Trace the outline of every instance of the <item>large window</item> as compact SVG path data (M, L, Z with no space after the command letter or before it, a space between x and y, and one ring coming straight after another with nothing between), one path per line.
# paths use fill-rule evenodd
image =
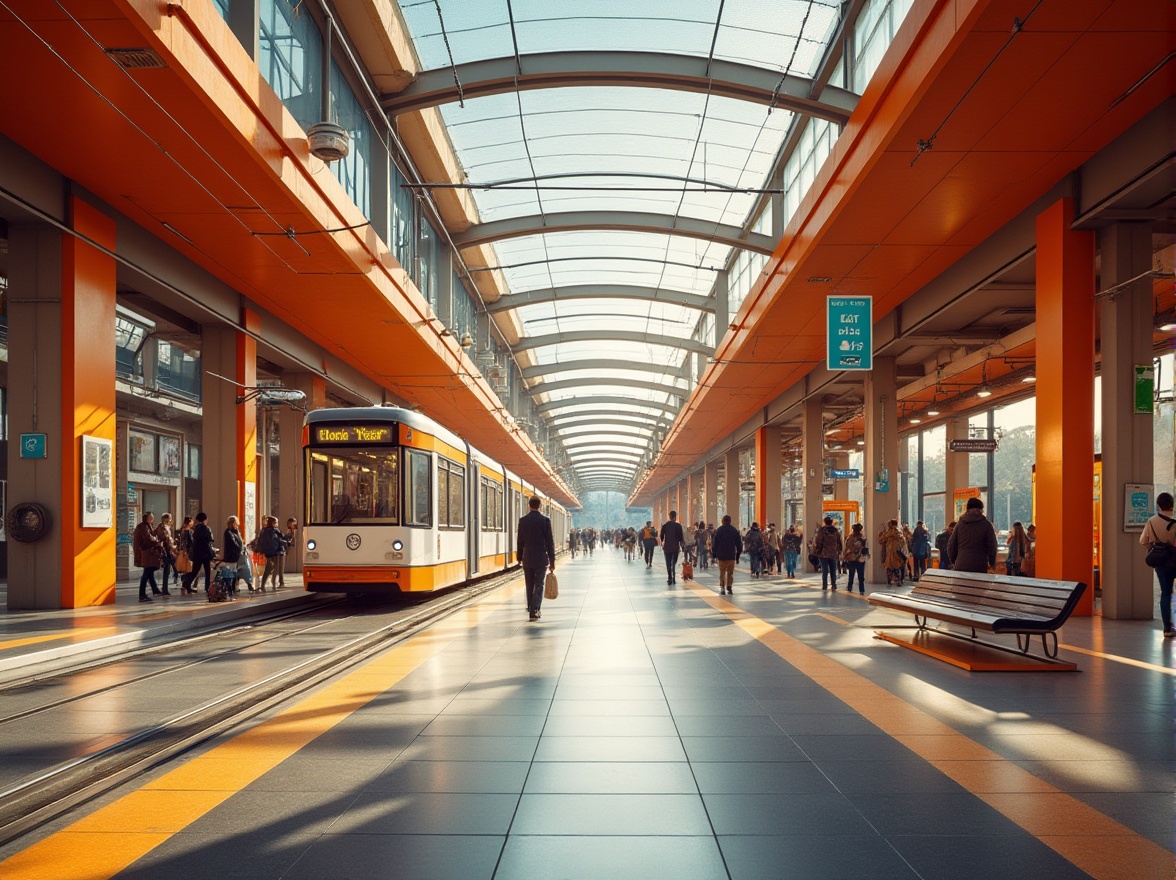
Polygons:
M371 191L370 174L373 133L371 125L337 64L331 63L331 100L335 122L351 135L350 150L347 157L331 164L332 170L356 205L367 216L371 216Z
M159 340L157 348L156 384L160 389L194 401L201 400L201 360L199 352L184 349L164 340Z
M303 129L322 120L322 37L303 3L293 0L260 0L259 66L261 73Z
M311 453L309 500L310 504L309 519L311 525L351 523L358 524L367 523L398 524L399 455L397 450L365 448L353 450L344 449Z
M465 524L464 495L464 484L465 470L462 466L438 456L437 476L438 496L438 525L442 528L462 528Z
M429 453L408 449L405 522L410 526L432 526L431 481L432 470Z

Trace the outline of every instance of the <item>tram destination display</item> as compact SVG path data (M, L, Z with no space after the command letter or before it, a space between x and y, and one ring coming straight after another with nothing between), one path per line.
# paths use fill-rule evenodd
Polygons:
M314 446L349 445L390 445L395 443L397 435L397 424L393 423L371 425L353 424L315 424L310 427L310 444Z

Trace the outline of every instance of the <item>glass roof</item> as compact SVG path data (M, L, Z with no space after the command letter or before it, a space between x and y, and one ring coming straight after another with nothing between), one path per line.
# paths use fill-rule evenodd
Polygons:
M439 108L483 223L533 217L537 228L561 213L602 212L602 229L559 231L501 240L493 245L511 294L581 285L625 285L707 296L732 257L732 247L709 239L609 228L617 213L653 215L650 226L666 228L686 219L709 235L753 226L773 166L795 118L786 110L704 93L666 88L567 85L473 98ZM438 70L479 60L522 57L540 53L639 51L717 59L807 78L817 71L838 20L839 0L597 0L590 4L564 0L405 0L401 5L423 70ZM595 337L528 348L523 357L533 364L567 366L531 383L535 403L580 400L557 413L645 413L668 425L677 409L688 389L681 377L688 350L654 341L631 341ZM703 312L682 305L613 295L519 305L516 314L525 338L573 333L607 334L619 330L683 340L699 336ZM628 445L634 435L648 440L658 425L643 428L599 426L598 437ZM632 369L587 370L576 362L599 359L626 361ZM582 378L584 385L544 392L544 383ZM563 438L593 436L581 425L555 431ZM590 403L585 397L626 397L633 405ZM652 382L662 387L613 383Z

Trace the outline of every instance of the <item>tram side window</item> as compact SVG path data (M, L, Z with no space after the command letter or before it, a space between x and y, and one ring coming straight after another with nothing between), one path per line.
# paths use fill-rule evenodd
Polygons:
M503 531L503 517L502 504L504 496L502 485L488 478L482 477L480 486L481 526L483 531Z
M439 457L437 470L438 478L438 527L460 528L465 526L464 495L464 482L465 470L462 466Z
M409 450L408 455L408 484L406 488L406 510L405 515L407 526L432 526L431 495L431 467L428 453Z

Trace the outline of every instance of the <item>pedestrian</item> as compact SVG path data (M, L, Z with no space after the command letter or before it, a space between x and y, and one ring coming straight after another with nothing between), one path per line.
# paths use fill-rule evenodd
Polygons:
M568 542L568 546L571 557L574 559L579 548L579 533L574 527L569 531Z
M205 591L208 592L211 582L211 563L215 556L217 551L214 544L214 535L207 523L207 513L199 512L196 517L192 531L190 552L193 568L188 580L188 592L197 593L196 585L199 580L199 576L202 570L205 577Z
M880 549L883 554L883 561L887 576L887 583L899 586L903 586L906 569L907 549L896 519L891 519L884 530L878 535Z
M723 515L720 526L715 530L711 540L711 553L718 566L720 593L733 594L733 575L736 562L743 552L742 540L738 530L732 524L731 515Z
M239 530L239 519L235 516L229 516L223 536L222 562L225 566L231 568L234 576L228 589L228 596L236 596L237 572L241 557L245 550L244 543Z
M139 586L139 602L152 602L152 600L145 590L149 584L153 595L163 595L155 582L155 572L159 569L162 559L163 545L155 533L153 512L144 512L142 519L136 526L132 541L135 566L143 568Z
M948 553L952 569L959 571L985 573L995 566L997 555L997 542L994 528L984 515L984 505L982 499L973 497L968 499L965 513L956 524L948 544Z
M555 572L555 548L551 520L540 512L541 499L533 495L529 500L529 512L519 519L516 546L524 573L526 589L527 612L531 621L539 620L545 585L545 570Z
M833 590L838 590L837 581L838 565L843 549L843 543L840 531L835 526L832 517L825 517L823 527L818 530L814 540L813 552L818 558L820 566L822 579L822 589L827 590L831 584Z
M257 551L265 557L265 565L259 586L260 592L265 592L268 578L274 591L283 586L282 572L286 551L286 544L283 534L277 527L277 517L268 516L263 519L263 528L257 537L255 544Z
M1174 499L1172 494L1163 491L1156 498L1157 513L1146 522L1140 537L1140 544L1148 547L1150 554L1154 545L1176 545L1176 520L1173 516ZM1171 604L1172 606L1173 585L1176 580L1176 550L1168 550L1166 561L1154 566L1160 589L1160 611L1164 638L1176 638L1176 632L1173 628Z
M913 563L913 579L917 582L928 567L931 550L931 537L923 521L918 520L911 536L910 547Z
M1029 540L1022 523L1018 521L1013 523L1013 527L1006 540L1006 575L1011 576L1021 576L1023 564L1029 553L1030 547Z
M708 542L709 536L703 521L699 521L694 532L694 539L696 554L699 564L700 569L704 570L708 568Z
M795 525L791 525L782 537L782 544L786 576L795 579L797 566L803 544L803 540Z
M848 573L847 590L852 593L856 573L859 589L859 593L864 595L864 585L865 561L869 554L868 546L861 523L854 523L851 530L851 534L846 539L842 558Z
M652 567L653 551L657 544L657 530L653 528L652 521L648 521L641 532L641 540L647 569Z
M665 558L668 576L667 584L676 584L676 569L678 557L686 543L684 533L681 525L677 520L677 511L671 510L669 514L669 520L661 527L658 538L662 546Z
M956 526L956 521L951 521L946 528L935 537L935 545L938 552L939 566L940 570L949 570L951 566L948 555L948 545L952 533Z
M185 516L180 529L176 535L177 557L176 565L182 594L188 594L194 592L189 586L194 568L192 561L192 531L194 524L193 517Z
M1021 577L1035 577L1036 573L1036 557L1035 552L1036 530L1035 525L1031 523L1026 529L1026 536L1028 547L1025 557L1022 561L1021 566Z
M749 564L751 576L757 578L761 575L763 563L764 540L763 533L760 529L758 522L753 522L744 538L745 549L749 557Z
M160 518L160 522L155 532L161 543L162 586L161 591L162 596L171 596L169 589L169 576L178 583L180 579L179 573L175 570L177 547L172 530L172 517L170 513L163 513Z

